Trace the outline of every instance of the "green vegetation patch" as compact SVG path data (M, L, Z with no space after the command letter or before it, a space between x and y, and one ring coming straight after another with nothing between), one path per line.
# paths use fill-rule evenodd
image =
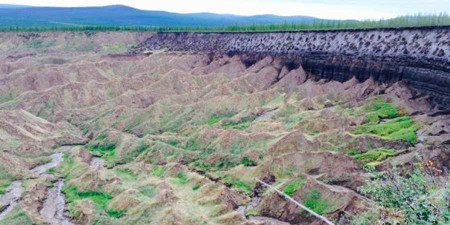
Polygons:
M113 161L113 160L115 156L116 144L112 143L114 144L101 144L91 145L87 146L87 149L96 155L101 157L107 161L109 162Z
M244 130L248 128L251 124L255 118L256 117L250 116L249 117L245 117L236 122L235 121L231 121L225 122L223 123L223 127L226 129L231 129Z
M250 167L255 166L257 165L255 161L252 160L247 157L245 157L241 160L241 164L243 164L245 166Z
M292 105L285 105L277 114L283 124L284 128L288 129L289 130L295 127L299 122L303 121L308 114L310 112L300 112L300 109Z
M93 202L94 202L96 208L102 210L103 210L110 216L115 218L119 218L123 216L126 212L127 211L122 210L116 211L118 210L112 210L107 208L108 202L113 198L109 194L101 192L89 190L85 191L80 191L77 187L73 186L69 186L65 188L64 187L63 191L69 204L74 203L79 200L82 199L89 199ZM69 209L70 211L70 206Z
M72 178L80 176L81 174L85 172L88 167L86 165L76 161L68 154L70 153L66 153L65 155L64 153L63 161L59 167L53 168L49 170L49 173L59 176L65 177L68 180L72 179Z
M371 165L375 165L384 160L391 157L395 156L395 150L393 149L384 148L380 148L378 149L373 149L368 151L364 153L360 153L359 151L354 150L349 152L348 154L353 158L364 163Z
M322 195L320 191L314 189L306 195L304 202L305 206L317 213L322 215L323 214L327 211L330 205L327 200L322 198Z
M368 112L366 115L369 121L369 123L378 123L380 119L391 118L395 118L399 116L400 114L399 108L390 103L386 102L382 100L376 100L374 101L364 105L363 108L364 111Z
M401 221L394 223L387 221L390 224L449 224L448 210L450 206L448 189L443 191L436 188L437 178L429 175L418 164L416 168L413 172L401 172L395 168L380 174L375 174L376 176L364 186L359 189L359 192L371 198L383 206L401 214Z
M21 207L15 207L5 218L0 221L0 225L10 225L15 224L19 225L34 224L32 220Z
M137 180L137 174L135 174L132 170L128 169L115 169L115 173L119 176L124 180L129 181L133 181Z
M148 185L144 185L146 186L142 186L138 188L138 189L142 195L146 196L147 197L152 198L156 195L156 191L155 187Z
M390 140L395 140L404 141L410 143L417 143L417 137L416 132L419 126L408 116L403 116L399 108L391 103L386 102L378 98L377 100L371 101L353 112L357 115L366 115L367 119L366 123L357 127L353 131L354 134L374 134Z
M164 167L162 166L160 166L156 165L152 167L152 175L158 177L162 178L163 177L164 177L166 171Z
M222 118L216 115L213 115L207 122L207 123L209 126L213 126L219 123L222 119Z
M229 185L236 189L241 191L250 196L253 195L253 189L250 184L247 183L241 180L228 175L222 177L223 182L224 182Z
M42 48L48 48L54 46L55 42L56 41L51 40L47 41L44 40L34 39L28 45L29 48L41 49Z
M287 195L291 197L305 184L305 180L298 178L291 182L284 188L283 192Z
M175 181L177 184L185 184L189 182L189 179L187 175L185 175L187 174L183 172L179 172L176 176Z
M198 170L207 172L208 171L218 171L227 169L232 168L238 165L239 165L239 163L235 161L228 159L225 158L218 161L218 162L213 164L209 164L205 163L200 160L195 161L192 163L192 167L193 166Z
M398 140L405 141L411 143L417 143L417 137L416 132L418 127L410 117L405 116L403 117L399 117L388 121L384 123L368 123L357 127L354 131L355 134L373 134L392 140Z
M8 172L4 167L3 165L0 165L0 195L3 195L6 191L6 189L10 186L14 179L14 177L8 173Z
M151 145L149 145L143 141L139 141L137 145L133 147L131 151L126 154L121 161L124 163L128 163L133 161L134 160L139 156L145 152L149 150L150 146Z
M113 44L109 45L106 45L102 46L103 50L105 53L114 54L123 53L127 51L130 46L123 44Z

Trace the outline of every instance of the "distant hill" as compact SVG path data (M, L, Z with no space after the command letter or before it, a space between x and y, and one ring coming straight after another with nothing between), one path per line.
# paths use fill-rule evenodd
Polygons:
M21 5L5 4L0 4L0 8L21 8L28 7L30 6Z
M207 13L195 13L185 14L173 13L162 11L153 11L141 10L126 6L121 5L117 5L98 7L73 7L69 8L59 7L37 7L10 5L1 4L0 7L0 27L18 26L23 27L62 26L97 25L110 26L152 26L156 27L199 26L218 26L239 25L262 24L300 23L311 23L318 20L317 18L305 16L281 16L269 15L243 16Z

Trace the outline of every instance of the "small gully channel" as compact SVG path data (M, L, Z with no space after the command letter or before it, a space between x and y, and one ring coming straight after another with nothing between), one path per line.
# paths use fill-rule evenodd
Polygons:
M64 179L55 179L58 180L55 182L53 187L48 190L46 200L44 201L42 209L40 210L40 214L49 224L54 225L73 225L69 218L65 217L65 208L66 204L65 197L62 191L64 184ZM0 220L4 219L15 207L18 203L23 193L22 181L14 181L7 190L7 191L4 195L0 197ZM39 176L53 176L48 174L48 170L59 166L63 160L63 151L67 149L61 147L61 151L57 153L51 155L51 162L36 167L31 170L33 173Z

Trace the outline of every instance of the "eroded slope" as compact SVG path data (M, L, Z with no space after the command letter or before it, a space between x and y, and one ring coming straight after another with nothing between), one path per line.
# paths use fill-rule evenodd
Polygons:
M321 224L278 195L260 187L255 178L267 181L337 223L345 224L373 215L372 222L405 221L405 215L396 213L396 209L370 199L360 190L376 174L366 168L389 172L394 164L405 170L420 165L433 175L429 177L436 183L436 191L429 199L445 199L448 186L450 116L443 111L434 111L426 96L418 97L402 82L383 84L371 79L361 82L354 78L344 82L321 80L298 65L293 66L280 59L268 56L248 65L245 57L216 56L175 52L155 52L150 55L109 55L103 45L137 44L143 34L122 34L124 39L105 43L97 42L104 34L69 34L39 36L46 42L59 44L58 39L79 40L79 44L97 43L93 49L73 52L56 44L35 49L24 47L35 40L17 37L17 47L7 47L0 64L1 71L2 124L12 123L11 111L27 119L17 119L13 129L4 129L6 143L11 135L28 146L43 146L33 156L49 156L52 145L79 144L66 153L62 165L50 171L54 175L64 178L68 215L78 224ZM1 223L17 223L19 219L39 223L47 221L40 215L49 187L58 180L50 177L27 180L23 197L15 212ZM34 167L22 155L22 147L13 144L0 154L10 154L25 171ZM64 134L72 135L78 141L55 142ZM437 204L444 209L448 206L446 202ZM41 144L40 140L49 140L48 144Z

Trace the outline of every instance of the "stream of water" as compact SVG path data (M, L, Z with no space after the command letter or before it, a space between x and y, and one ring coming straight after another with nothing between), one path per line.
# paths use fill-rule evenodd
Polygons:
M61 179L56 182L54 187L48 190L48 194L47 198L44 203L40 213L51 225L73 225L68 218L64 215L66 202L64 196L62 193L62 189L64 185L64 181Z
M65 198L62 192L62 189L64 185L64 180L60 179L54 184L54 187L50 188L47 193L47 197L40 212L41 215L52 225L73 225L68 218L64 214L66 202L65 203ZM3 207L0 213L0 220L2 220L6 215L12 211L17 204L23 192L22 181L16 181L11 184L7 191L4 195L0 197L0 202ZM63 152L59 152L51 155L51 162L36 167L31 170L32 173L42 176L47 175L48 170L56 167L60 165L63 160Z
M44 202L43 207L40 212L41 216L43 216L46 220L48 222L52 225L73 225L70 221L65 215L65 208L66 204L65 197L62 192L62 189L64 185L64 179L59 179L54 185L54 187L48 190L47 194L47 198ZM52 161L44 165L38 166L31 171L39 175L46 173L49 169L54 168L60 165L63 160L63 153L59 152L51 155Z

